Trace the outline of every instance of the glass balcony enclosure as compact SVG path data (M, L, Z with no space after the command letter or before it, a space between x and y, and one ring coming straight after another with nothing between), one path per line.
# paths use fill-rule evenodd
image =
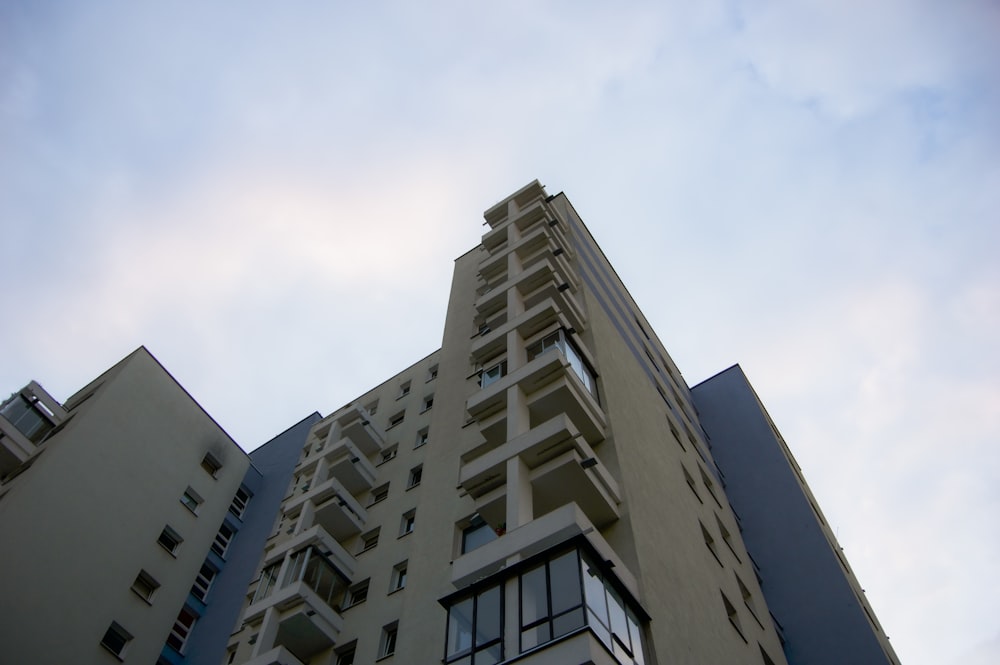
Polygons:
M527 347L527 360L530 361L554 349L560 350L566 358L574 372L582 382L584 386L595 398L597 397L595 375L567 335L565 330L561 329L549 334Z
M493 585L445 603L448 608L445 663L462 665L492 665L504 659L504 649L523 654L544 649L549 643L570 638L583 630L589 630L620 665L645 665L640 626L640 611L610 574L604 572L588 549L576 547L543 557ZM503 611L504 589L516 584L518 607L517 643L504 644Z
M296 582L302 582L311 589L329 606L338 610L350 581L314 546L309 546L291 555L287 573L280 589ZM256 603L268 597L275 589L279 588L278 581L282 563L279 561L265 568L261 575L253 600Z

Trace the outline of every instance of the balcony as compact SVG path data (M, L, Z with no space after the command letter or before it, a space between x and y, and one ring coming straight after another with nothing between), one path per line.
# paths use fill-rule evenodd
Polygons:
M344 438L332 446L326 456L329 463L329 476L337 478L348 491L355 495L370 489L374 486L377 472L374 466L354 444L348 439Z
M613 564L616 577L635 598L639 597L637 582L623 562L577 504L570 502L506 533L497 539L459 557L453 561L451 569L451 583L455 588L460 589L503 570L508 566L557 546L575 537L582 536L593 546L600 557Z
M321 525L317 524L289 539L269 545L265 550L263 563L265 567L271 565L280 560L290 552L297 551L313 545L339 570L349 579L353 579L356 563L355 558L346 551Z
M475 309L481 316L496 311L506 304L506 292L511 288L516 288L523 296L531 293L553 281L557 287L567 284L575 290L579 285L573 270L563 256L558 257L549 255L480 296L475 303Z
M353 405L333 416L340 428L341 436L349 439L367 456L373 455L381 451L385 444L384 435L370 422L368 413L361 406Z
M593 523L601 528L619 518L620 491L617 483L604 466L599 463L593 450L566 415L561 414L462 466L460 473L460 486L477 501L477 509L488 522L495 524L505 521L502 515L492 514L505 510L504 503L498 499L506 494L507 460L518 457L528 468L534 509L537 514L545 513L574 500Z
M512 252L516 254L523 268L527 268L534 264L539 258L547 256L551 257L561 253L566 254L570 251L558 227L542 224L525 235L511 246L498 248L481 262L479 268L480 275L488 282L493 282L507 271L508 267L507 259Z
M564 301L560 297L553 297L534 304L531 308L474 340L471 346L471 354L475 362L481 364L506 351L507 334L516 329L523 340L529 338L555 323L566 329L573 328L579 330L578 326L582 325L579 320L574 321L563 314L563 309L559 303ZM557 296L564 295L556 292Z
M264 569L252 602L244 614L244 621L251 623L264 620L266 612L273 607L277 612L278 627L273 646L284 648L301 661L308 661L312 656L333 646L343 628L343 620L338 611L348 584L347 578L321 554L314 545L294 553L284 567L280 561ZM286 582L277 588L273 583L283 568L287 568Z
M321 525L331 536L340 541L361 532L367 519L367 512L336 477L330 477L303 493L286 501L284 511L288 515L296 515L307 502L312 502L315 506L314 523Z
M467 400L467 409L472 418L476 419L485 440L472 449L463 451L463 458L468 459L506 442L507 390L516 384L527 398L531 427L535 427L561 414L565 414L588 443L594 444L603 439L606 428L606 416L595 398L584 386L576 371L560 350L553 349L539 356L522 367L474 394Z

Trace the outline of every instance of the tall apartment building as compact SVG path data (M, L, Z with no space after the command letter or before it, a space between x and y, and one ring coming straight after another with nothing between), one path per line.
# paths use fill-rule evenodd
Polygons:
M215 474L204 467L209 438L222 436L212 427L156 458L177 476L152 499L123 509L126 528L94 535L114 541L105 553L123 569L94 582L110 597L95 616L72 627L78 649L98 649L106 662L129 662L342 665L380 663L662 665L668 663L898 663L785 443L737 366L691 389L568 200L533 182L488 210L481 244L457 259L441 348L327 416L307 418L245 459L229 448ZM17 479L35 475L39 488L53 485L44 461L69 445L50 435L41 446L52 447L31 469L0 486L0 529L14 513L37 516L35 494L17 488ZM117 477L125 473L143 479L148 463L127 457L110 462L123 446L109 443L103 456L77 462L110 466L94 484L117 483L140 497L145 490ZM153 559L164 552L155 532L166 525L184 531L184 565ZM139 563L159 584L151 604L135 608L134 570ZM223 557L208 559L220 527L240 526ZM23 444L4 446L25 458L9 464L14 474L35 458ZM230 501L250 494L241 520L230 519ZM220 580L200 585L197 571L209 562ZM158 413L157 430L171 427L182 412ZM128 630L109 648L104 631L110 626ZM49 399L49 411L78 409L76 397L61 406ZM58 604L55 591L35 604L39 610ZM26 555L14 563L32 569Z

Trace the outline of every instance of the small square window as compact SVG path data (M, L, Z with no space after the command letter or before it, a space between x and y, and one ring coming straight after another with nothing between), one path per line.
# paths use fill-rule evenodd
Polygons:
M427 443L429 439L429 430L426 428L424 428L418 432L416 437L415 448L419 448Z
M438 374L438 365L435 365L428 369L428 373L427 382L431 381L437 378Z
M183 539L171 527L166 526L162 531L158 539L158 543L171 554L175 554Z
M407 577L408 561L404 561L394 566L392 574L390 592L391 593L405 588Z
M414 487L420 484L422 476L422 465L419 465L410 470L408 481L408 488Z
M153 597L160 584L148 573L144 570L141 570L130 588L147 603L151 603Z
M389 482L372 490L371 500L369 505L373 505L387 499L389 492Z
M188 487L183 494L180 500L182 504L186 507L193 513L197 515L200 506L203 501L202 499L192 488Z
M394 445L386 449L381 452L379 460L379 464L385 463L395 458L397 454L398 449L398 445Z
M370 583L370 579L366 579L350 587L347 593L345 601L345 607L351 607L359 604L363 602L367 599Z
M394 654L396 647L398 627L398 621L383 627L378 654L380 659Z
M415 510L411 510L403 514L401 519L400 532L400 536L404 536L413 532L415 525Z
M408 380L407 382L403 383L400 387L398 398L402 398L407 396L410 392L411 388L411 384Z
M222 466L221 462L210 453L206 453L201 463L202 468L213 477L217 477L218 472Z
M125 654L128 644L134 637L117 622L112 622L101 640L101 645L116 656L122 658Z
M423 401L422 408L421 412L425 412L429 410L433 407L434 399L434 395L430 395L425 397Z
M377 546L379 539L380 528L377 528L361 536L361 552L367 551L373 549Z
M378 404L380 403L376 400L367 405L366 410L371 417L376 414L378 410Z
M401 411L389 418L388 428L392 428L397 426L403 422L405 417L405 411Z
M339 648L336 651L337 656L336 665L354 665L355 661L356 645L356 641Z

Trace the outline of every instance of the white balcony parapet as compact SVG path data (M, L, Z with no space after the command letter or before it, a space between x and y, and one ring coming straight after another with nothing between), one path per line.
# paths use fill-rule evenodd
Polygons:
M638 584L630 571L576 503L571 502L506 533L501 537L455 559L452 564L451 582L458 590L498 572L511 565L552 548L580 535L586 538L600 556L614 565L615 575L635 598L639 598Z
M280 646L243 663L243 665L304 665L301 661L288 651L286 648Z
M475 339L471 346L471 355L477 362L482 363L503 352L506 347L507 334L513 330L517 330L522 339L527 339L555 323L566 329L581 331L584 324L580 310L567 305L568 301L565 293L557 291L554 287L546 292L547 297L542 299L517 316L508 320L502 325Z

